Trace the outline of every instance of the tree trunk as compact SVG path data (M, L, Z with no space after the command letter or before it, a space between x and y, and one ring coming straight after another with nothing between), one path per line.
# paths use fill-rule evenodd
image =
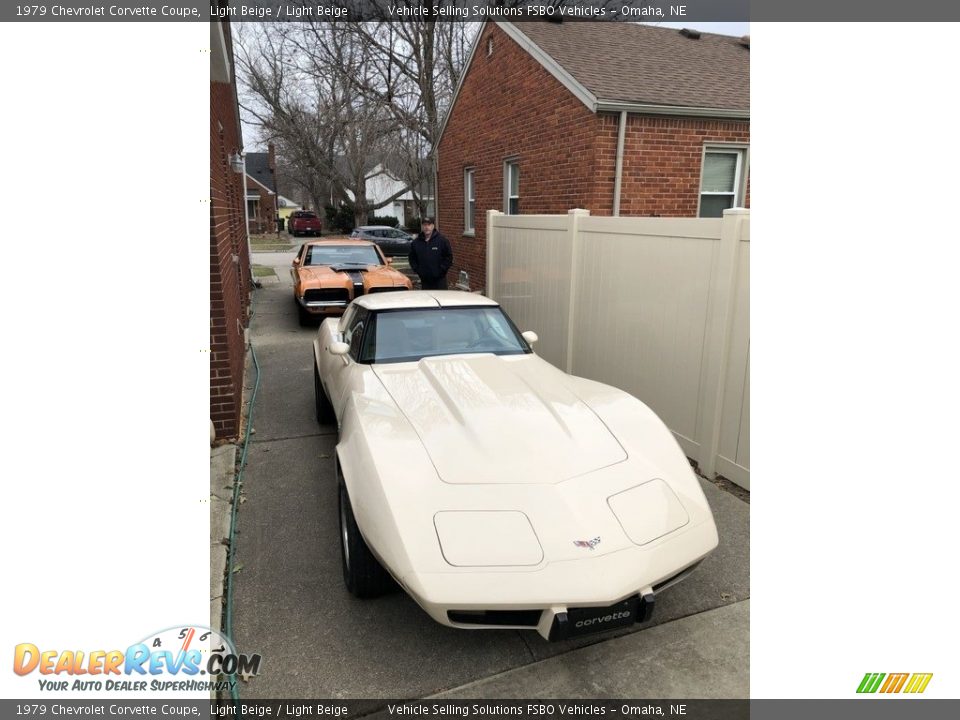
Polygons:
M355 194L354 211L354 227L362 226L367 224L368 217L367 200L365 189L365 181L361 184L362 190L358 189Z

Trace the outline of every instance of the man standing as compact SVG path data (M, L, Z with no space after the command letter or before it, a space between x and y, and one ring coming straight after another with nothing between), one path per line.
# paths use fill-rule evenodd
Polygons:
M435 230L434 218L427 217L422 220L421 231L411 244L408 258L410 266L419 276L422 289L429 290L443 290L448 289L446 275L452 264L453 258L452 248L447 238Z

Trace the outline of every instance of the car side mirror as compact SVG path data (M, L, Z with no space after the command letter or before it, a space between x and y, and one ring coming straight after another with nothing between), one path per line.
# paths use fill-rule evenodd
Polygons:
M391 257L387 257L386 259L386 263L389 265L392 265L394 261L395 260Z
M295 267L296 266L300 264L300 260L299 257L297 257L293 259L292 263Z
M339 341L333 341L329 347L329 351L332 355L339 356L343 356L349 352L349 344Z
M532 345L538 341L538 335L533 331L526 331L522 333L522 337L526 340L527 343Z

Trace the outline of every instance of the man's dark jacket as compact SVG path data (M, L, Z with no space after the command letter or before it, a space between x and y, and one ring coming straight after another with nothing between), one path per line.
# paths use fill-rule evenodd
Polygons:
M434 230L430 242L426 241L423 232L419 233L410 246L409 259L410 266L419 276L424 286L431 285L445 279L447 273L453 262L453 255L451 246L447 238L438 231Z

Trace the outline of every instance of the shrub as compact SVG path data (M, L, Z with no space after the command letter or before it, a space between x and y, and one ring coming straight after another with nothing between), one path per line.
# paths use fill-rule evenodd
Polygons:
M344 233L350 233L354 227L354 208L352 203L345 203L337 207L330 205L325 206L325 211L328 227L338 230Z

